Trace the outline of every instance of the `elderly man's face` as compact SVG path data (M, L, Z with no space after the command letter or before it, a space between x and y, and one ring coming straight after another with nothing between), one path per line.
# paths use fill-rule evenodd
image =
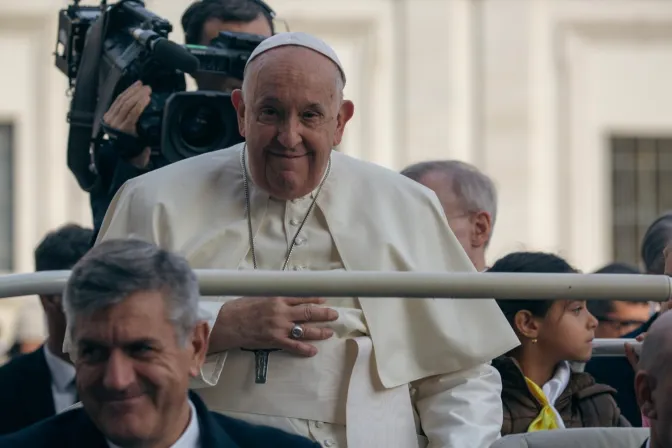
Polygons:
M471 212L466 210L456 194L452 185L452 180L441 173L435 172L426 173L419 182L435 192L444 210L449 226L464 249L471 259L476 264L474 252L485 248L489 240L492 229L492 217L485 211Z
M87 413L106 437L118 445L134 446L140 442L170 441L180 435L188 418L189 408L186 400L189 378L198 374L207 349L207 323L198 324L185 345L177 340L174 325L167 319L164 301L160 292L137 292L119 304L76 318L73 337L77 353L75 361L78 391Z
M350 101L341 101L337 80L340 75L336 65L323 55L305 48L288 46L274 49L261 55L248 67L246 92L234 91L232 99L238 112L240 132L246 138L250 169L254 182L276 198L288 200L305 196L317 187L323 177L332 148L341 142L345 126L354 113L354 107Z

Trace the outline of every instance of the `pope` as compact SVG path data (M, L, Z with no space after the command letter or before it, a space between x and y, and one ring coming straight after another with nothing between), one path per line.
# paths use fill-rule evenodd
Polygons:
M140 238L185 256L194 269L216 269L402 271L475 272L474 268L449 227L437 198L430 190L394 172L335 151L354 112L354 104L343 97L346 75L335 51L313 35L285 32L265 40L247 60L243 86L232 95L244 144L184 160L127 182L109 207L98 241L122 237ZM488 447L498 437L502 422L501 379L488 362L519 344L494 300L435 299L202 297L201 307L212 314L209 356L194 387L213 411L299 434L329 447Z

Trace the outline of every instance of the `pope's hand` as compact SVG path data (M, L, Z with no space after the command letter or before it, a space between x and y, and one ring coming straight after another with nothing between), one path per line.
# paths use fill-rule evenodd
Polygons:
M328 339L333 336L333 330L317 324L338 320L338 312L327 307L312 306L324 304L325 300L321 298L301 298L279 297L268 298L256 297L244 297L225 303L221 308L210 338L210 353L217 353L234 348L257 349L280 349L303 356L314 356L317 352L317 348L308 342ZM300 341L290 338L291 329L296 324L301 324L305 333Z

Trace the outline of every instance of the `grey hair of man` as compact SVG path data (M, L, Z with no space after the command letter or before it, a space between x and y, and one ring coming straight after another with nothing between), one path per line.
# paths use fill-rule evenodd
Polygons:
M105 241L91 249L73 268L65 289L63 304L71 338L74 334L75 317L85 315L119 304L132 294L140 292L161 292L165 302L168 319L174 326L178 342L182 345L186 344L192 331L201 319L199 315L199 287L196 275L183 257L161 249L154 245L137 239L115 239Z
M401 174L420 183L427 174L439 173L444 176L446 180L450 181L453 191L465 212L477 212L482 211L486 212L491 216L493 229L495 224L497 213L497 190L492 180L473 165L458 160L432 160L414 164L404 169Z
M249 94L251 73L255 70L258 65L263 62L264 58L268 57L269 52L260 55L248 64L250 65L245 68L242 86L243 98L249 98ZM345 81L339 68L336 64L332 62L334 69L334 75L336 86L336 90L338 97L338 106L340 106L344 98ZM287 47L294 48L303 48L296 46L287 46L285 47L278 47L273 49L272 51L277 51ZM307 51L314 51L307 48L303 49ZM325 55L325 59L329 59Z

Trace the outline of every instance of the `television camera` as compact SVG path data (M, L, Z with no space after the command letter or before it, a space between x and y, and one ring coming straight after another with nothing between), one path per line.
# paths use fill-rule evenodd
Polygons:
M151 101L139 119L137 129L139 148L152 148L152 157L161 159L163 165L189 157L233 145L243 140L239 133L235 111L228 93L209 91L187 92L185 74L208 72L242 80L244 67L249 56L265 37L238 33L222 33L207 46L180 45L167 39L173 28L169 22L147 10L142 0L122 0L110 5L104 0L98 6L82 6L79 0L73 0L72 4L59 12L59 25L54 65L68 77L72 97L68 119L70 125L68 147L68 166L75 176L81 188L88 191L94 186L97 174L97 151L109 136L102 122L102 117L117 96L138 80L152 88Z

